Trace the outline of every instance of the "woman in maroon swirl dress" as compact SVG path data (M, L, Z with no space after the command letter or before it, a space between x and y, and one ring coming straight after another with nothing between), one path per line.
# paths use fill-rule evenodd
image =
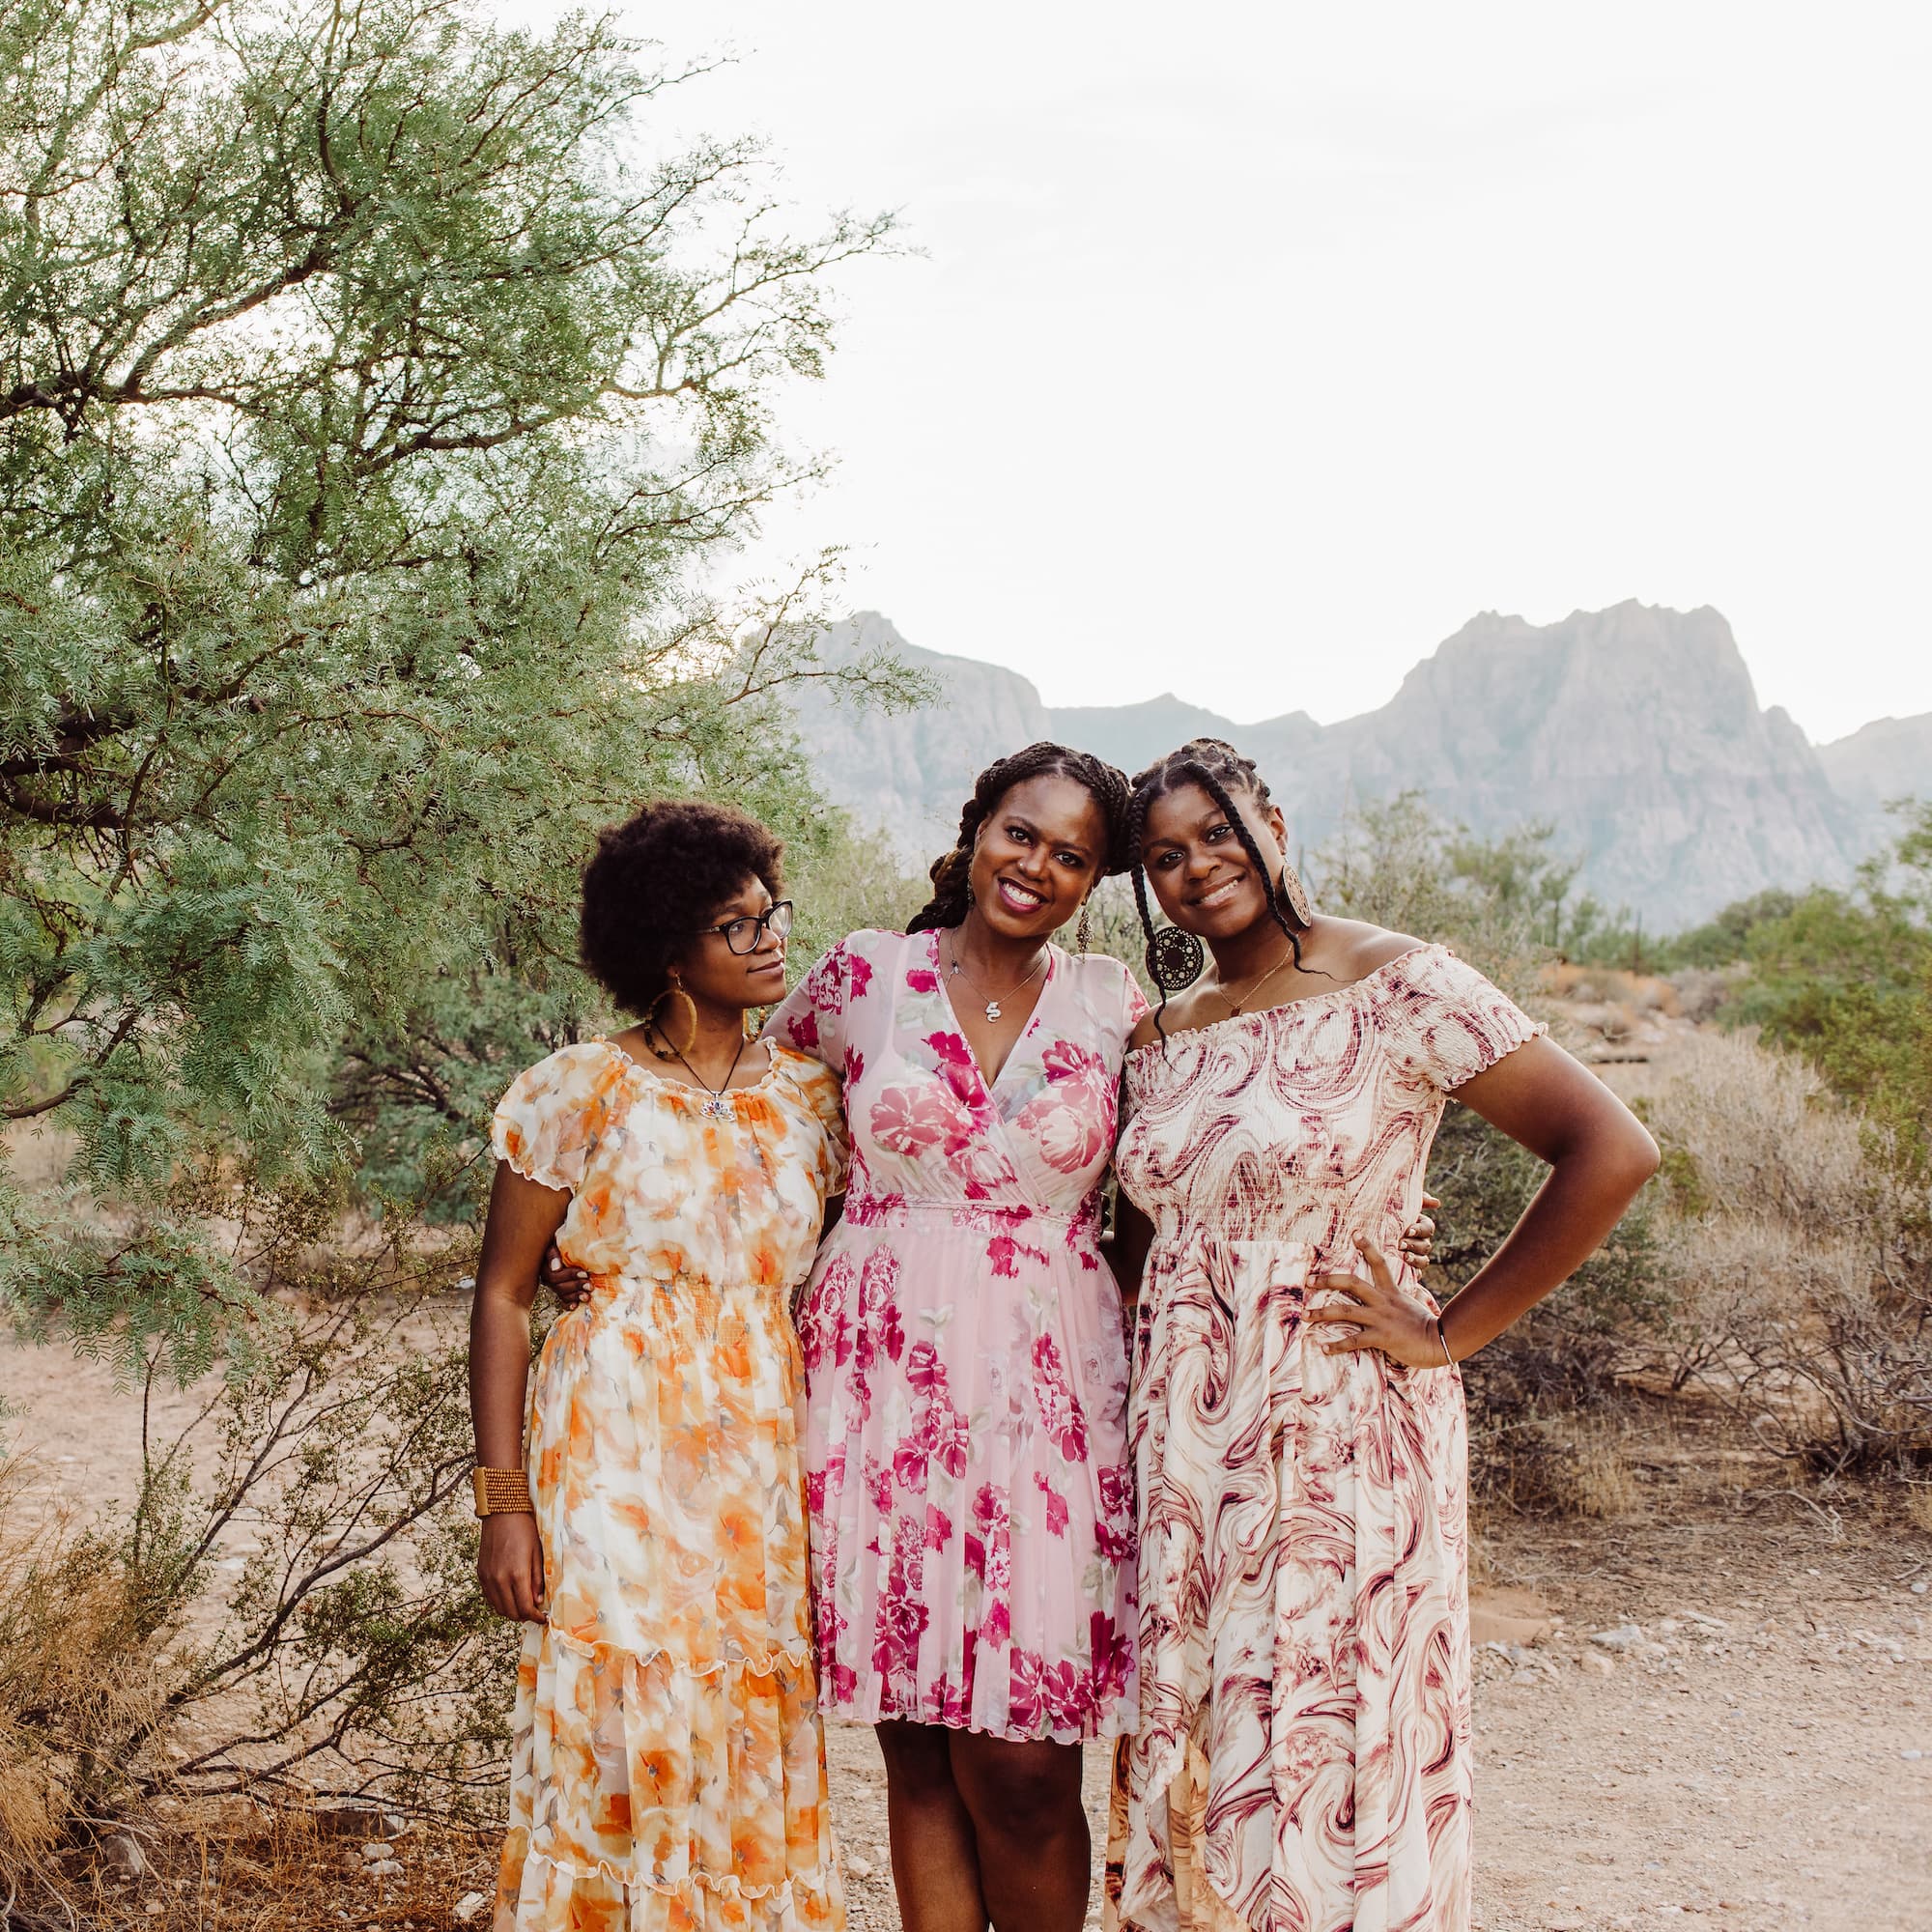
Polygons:
M1120 1267L1144 1256L1128 1421L1140 1516L1139 1704L1137 1730L1118 1757L1107 1881L1110 1924L1162 1932L1465 1932L1470 1914L1470 1786L1463 1408L1458 1364L1562 1281L1612 1228L1658 1161L1650 1137L1618 1100L1492 985L1442 948L1311 911L1284 856L1284 822L1252 764L1216 740L1194 740L1136 779L1132 816L1135 884L1157 980L1181 994L1138 1027L1127 1061L1118 1171L1123 1197ZM1450 1093L1549 1163L1551 1175L1507 1241L1441 1313L1390 1253L1417 1207L1432 1136ZM1153 932L1140 867L1173 926Z

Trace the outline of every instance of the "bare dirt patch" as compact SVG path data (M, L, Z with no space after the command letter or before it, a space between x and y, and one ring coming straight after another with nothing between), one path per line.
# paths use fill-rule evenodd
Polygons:
M1932 1928L1932 1538L1885 1492L1798 1492L1778 1467L1677 1413L1637 1435L1638 1503L1628 1515L1591 1523L1489 1519L1479 1539L1477 1702L1477 1914L1482 1932L1587 1932L1699 1924L1762 1932ZM464 1898L492 1889L494 1844L415 1828L372 1858L361 1836L317 1835L307 1827L237 1805L194 1819L164 1809L137 1823L147 1871L128 1877L99 1852L72 1861L90 1928L158 1927L170 1932L352 1926L428 1932L485 1922L454 1916ZM14 1407L14 1438L72 1496L127 1494L138 1404L63 1350L12 1350L0 1364L0 1396ZM886 1845L883 1775L870 1732L839 1727L832 1735L834 1802L855 1932L896 1929ZM1086 1764L1097 1879L1107 1761L1094 1747Z

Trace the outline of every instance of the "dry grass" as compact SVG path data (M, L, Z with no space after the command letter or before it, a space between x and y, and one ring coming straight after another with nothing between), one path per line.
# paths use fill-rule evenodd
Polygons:
M1658 1013L1674 1017L1680 1012L1679 989L1671 980L1614 968L1557 961L1542 969L1541 981L1547 992L1558 998L1584 1005L1619 1008L1632 1016Z
M1820 1076L1796 1057L1770 1051L1747 1031L1702 1034L1685 1046L1677 1062L1677 1079L1648 1106L1651 1124L1666 1142L1691 1154L1704 1199L1691 1205L1747 1222L1768 1217L1813 1236L1822 1231L1870 1228L1880 1185L1866 1159L1857 1118L1833 1102Z
M31 1482L31 1472L13 1463L0 1469L0 1885L19 1895L60 1889L55 1853L77 1826L86 1825L93 1801L119 1774L128 1741L146 1733L157 1719L163 1690L160 1668L121 1563Z
M1485 1502L1525 1516L1610 1521L1633 1513L1644 1499L1630 1453L1631 1429L1626 1418L1610 1410L1575 1410L1551 1415L1528 1415L1495 1428L1485 1436L1482 1494Z
M72 1852L61 1874L72 1918L47 1918L45 1925L84 1926L99 1932L315 1932L326 1927L382 1928L382 1932L442 1932L463 1922L474 1931L488 1922L484 1912L459 1922L453 1908L470 1892L493 1893L497 1834L414 1828L385 1843L384 1851L404 1867L400 1875L373 1876L361 1847L383 1829L369 1813L270 1808L232 1802L145 1820L138 1831L147 1869L131 1878L95 1849Z
M1904 1508L1908 1520L1916 1529L1932 1537L1932 1482L1915 1482L1907 1485L1905 1492Z
M1656 1360L1676 1389L1699 1382L1747 1422L1761 1442L1825 1472L1875 1471L1932 1457L1932 1307L1924 1259L1908 1240L1887 1175L1868 1155L1858 1116L1833 1102L1818 1077L1801 1061L1763 1049L1748 1033L1702 1036L1686 1050L1677 1079L1647 1105L1650 1122L1665 1151L1665 1178L1673 1202L1662 1248L1673 1280L1675 1305Z

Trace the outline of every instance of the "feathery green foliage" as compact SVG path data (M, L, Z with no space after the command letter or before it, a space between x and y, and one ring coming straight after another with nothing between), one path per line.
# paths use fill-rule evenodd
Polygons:
M646 163L636 142L670 74L601 20L573 17L546 36L493 31L453 0L25 0L0 13L0 1107L71 1137L73 1212L32 1207L0 1176L0 1299L137 1364L156 1338L185 1375L262 1311L195 1194L213 1169L254 1200L355 1169L378 1190L440 1184L508 1070L572 1032L588 997L574 965L574 888L593 829L667 787L703 786L744 800L815 848L835 841L776 701L788 679L820 675L802 592L775 597L750 635L692 595L693 566L810 469L775 440L771 412L781 384L824 366L827 271L886 242L888 221L842 218L803 242L782 233L755 146L714 141ZM837 673L858 695L899 696L892 666L874 662Z

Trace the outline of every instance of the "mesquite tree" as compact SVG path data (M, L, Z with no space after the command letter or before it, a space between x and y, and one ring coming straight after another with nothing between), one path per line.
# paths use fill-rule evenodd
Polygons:
M28 1194L0 1175L0 1296L31 1324L59 1319L82 1343L198 1370L263 1318L234 1227L343 1188L435 1192L511 1067L566 1036L585 1004L568 926L590 829L657 790L700 783L747 800L810 846L822 822L776 698L786 680L825 673L782 599L751 641L695 600L693 567L810 468L777 441L771 412L784 380L818 374L828 347L827 270L885 243L889 221L838 218L804 241L784 232L757 149L726 140L640 160L652 102L678 78L594 19L537 35L495 31L447 0L14 0L0 15L0 1107L63 1131L71 1197ZM894 668L874 662L837 675L891 701Z

